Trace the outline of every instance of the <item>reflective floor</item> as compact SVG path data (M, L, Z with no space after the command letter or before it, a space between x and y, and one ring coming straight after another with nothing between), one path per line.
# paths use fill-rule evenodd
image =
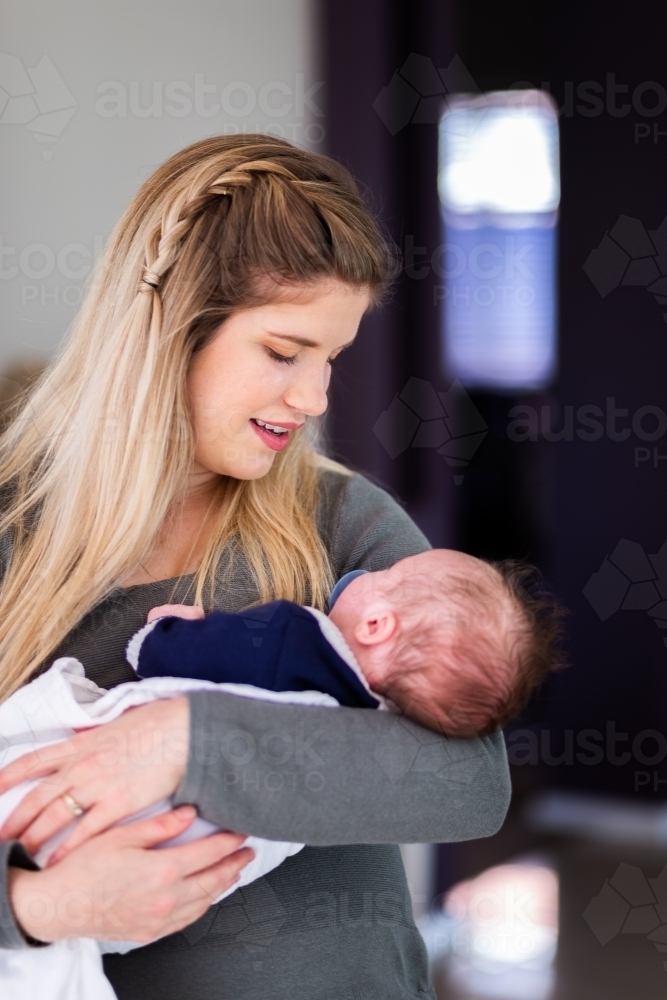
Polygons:
M548 881L535 882L535 889L519 888L515 878L512 889L499 889L499 883L480 883L476 896L468 894L468 902L453 910L460 936L452 935L450 952L433 963L432 977L439 1000L587 1000L666 1000L667 991L667 853L566 841L550 845L548 859L558 881L557 940L551 954L539 949L536 928L540 935L549 924L547 896L540 902L540 893L549 893Z

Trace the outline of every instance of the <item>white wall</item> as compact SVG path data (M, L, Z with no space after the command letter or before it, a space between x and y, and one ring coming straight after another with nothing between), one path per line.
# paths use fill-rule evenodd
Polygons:
M427 844L408 844L401 846L401 851L412 901L413 913L415 919L419 925L426 921L430 915L435 889L437 857L437 849L435 845Z
M325 149L321 75L317 65L313 0L4 0L0 28L0 150L2 170L0 197L0 373L13 361L33 360L57 346L72 320L91 260L141 182L169 155L197 139L220 132L269 130L317 150Z

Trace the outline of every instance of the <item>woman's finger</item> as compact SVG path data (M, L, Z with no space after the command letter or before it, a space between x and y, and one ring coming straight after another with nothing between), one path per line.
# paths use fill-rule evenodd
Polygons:
M71 739L23 755L0 770L0 794L13 787L23 781L41 777L70 764L77 754L78 750Z
M20 837L35 820L54 802L59 800L66 814L65 821L59 825L63 826L73 818L72 813L68 811L61 796L68 789L62 776L48 780L44 780L25 796L6 820L0 830L0 840L14 839Z
M22 831L18 837L28 853L33 854L47 841L54 835L68 826L75 818L65 802L62 796L58 796L45 808L29 826Z
M204 871L196 873L181 881L177 904L170 917L170 924L161 931L160 936L175 933L199 919L217 899L239 881L241 871L255 854L250 848L242 848Z
M239 863L240 869L254 857L254 852L248 848L241 849L251 854L244 855L245 861L238 857L242 852L238 850L245 839L245 835L228 832L215 833L183 845L164 848L162 852L163 859L177 863L182 879L186 879L191 875L201 872L226 859L236 858L232 865Z
M184 879L184 884L190 887L191 891L196 891L208 898L211 903L237 881L243 868L253 859L255 855L251 848L242 848L233 854L212 865L204 871L200 871Z
M187 804L174 809L146 819L120 826L115 830L111 832L122 845L128 847L149 848L179 835L189 827L197 815L195 807Z
M86 811L71 832L49 857L48 864L50 866L60 861L78 847L96 835L107 830L125 816L118 816L118 811L109 802L94 805ZM30 845L28 838L32 835L33 829L43 817L39 817L38 821L21 837L21 841L28 851L34 852L35 847ZM56 832L64 827L66 823L61 823L44 836L40 829L36 845L38 847Z

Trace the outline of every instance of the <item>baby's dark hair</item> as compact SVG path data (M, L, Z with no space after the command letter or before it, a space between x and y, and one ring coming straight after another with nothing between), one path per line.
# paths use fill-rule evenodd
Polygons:
M470 573L459 568L440 577L437 601L447 611L442 615L425 610L429 602L422 599L424 613L413 616L397 652L397 663L387 695L416 720L456 738L496 732L518 714L548 674L564 665L560 651L563 611L544 584L537 568L518 560L489 561L464 557L472 563Z
M490 561L490 565L500 574L504 584L517 606L525 624L524 641L518 641L516 652L518 663L514 682L508 690L506 698L500 702L495 716L489 723L486 732L501 728L518 715L548 674L566 666L561 647L565 610L546 586L538 569L524 561L516 560Z

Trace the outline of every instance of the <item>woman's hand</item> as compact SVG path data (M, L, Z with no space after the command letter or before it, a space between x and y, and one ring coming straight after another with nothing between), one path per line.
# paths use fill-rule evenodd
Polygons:
M176 847L151 850L158 843L179 835L190 825L196 814L194 807L185 806L149 819L117 827L93 838L58 864L38 872L10 868L9 894L13 910L20 925L26 934L40 941L49 942L81 936L105 940L126 940L145 943L178 931L198 919L219 896L238 880L239 872L255 856L251 848L238 849L245 837L232 833L220 833Z
M49 861L55 862L96 834L173 794L183 779L187 759L189 740L189 709L187 697L164 699L131 709L115 720L79 733L67 741L26 754L0 772L0 794L23 780L44 778L20 803L0 829L0 840L19 838L29 852L33 853L54 834L72 821L72 813L62 797L67 792L86 812Z

